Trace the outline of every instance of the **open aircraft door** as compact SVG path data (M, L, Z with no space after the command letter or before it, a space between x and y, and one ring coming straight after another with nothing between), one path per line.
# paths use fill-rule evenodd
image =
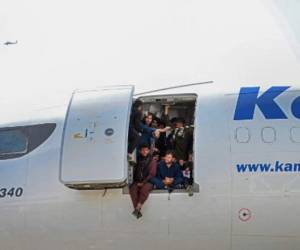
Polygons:
M114 87L105 87L93 90L79 91L75 91L72 96L68 109L65 122L63 134L60 167L60 181L68 187L81 189L119 187L126 183L127 173L127 151L129 122L132 102L134 86L116 86Z

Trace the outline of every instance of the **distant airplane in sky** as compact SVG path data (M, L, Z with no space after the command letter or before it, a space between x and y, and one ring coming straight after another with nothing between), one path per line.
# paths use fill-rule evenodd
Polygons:
M17 39L15 42L7 41L3 44L7 46L10 45L14 45L18 43Z

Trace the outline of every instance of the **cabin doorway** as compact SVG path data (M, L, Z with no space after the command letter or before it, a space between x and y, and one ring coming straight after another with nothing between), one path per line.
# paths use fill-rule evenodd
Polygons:
M193 94L179 94L177 95L163 95L143 96L138 98L143 104L143 116L142 123L156 129L167 129L167 131L159 134L155 139L147 142L151 144L151 152L155 158L159 161L163 160L165 155L166 151L171 150L175 153L176 158L174 160L180 165L185 181L182 186L183 191L188 187L196 190L194 180L195 171L194 166L194 142L195 116L197 95ZM128 184L133 183L133 167L129 166ZM139 151L137 146L136 157L138 158ZM179 136L182 136L182 140L178 142ZM175 143L180 143L183 145L178 145ZM179 127L177 123L181 124ZM144 142L143 138L141 143Z

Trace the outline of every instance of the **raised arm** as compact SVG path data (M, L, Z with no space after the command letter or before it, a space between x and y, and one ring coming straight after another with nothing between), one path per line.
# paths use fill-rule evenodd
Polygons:
M171 106L169 105L165 105L164 109L164 113L163 113L161 118L163 122L168 126L166 127L170 127L171 125L171 123L169 117L169 111Z

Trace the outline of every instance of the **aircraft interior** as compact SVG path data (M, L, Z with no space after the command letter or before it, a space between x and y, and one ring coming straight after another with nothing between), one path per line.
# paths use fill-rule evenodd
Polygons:
M194 172L193 165L194 153L193 149L194 145L194 131L195 111L197 95L182 94L180 95L148 96L138 98L143 102L143 113L145 117L149 113L153 115L153 120L151 126L155 128L159 128L163 129L170 126L170 130L165 133L161 133L159 137L155 139L155 150L152 155L157 158L158 161L163 160L164 154L167 150L174 150L168 147L166 141L175 134L175 122L178 118L184 121L185 129L190 132L191 138L188 142L188 158L184 163L180 165L184 176L187 181L176 190L176 192L184 192L187 190L192 189L196 186L194 182ZM131 184L132 182L133 169L129 167L128 183ZM151 192L156 192L160 190L154 190ZM166 112L166 106L168 107Z

